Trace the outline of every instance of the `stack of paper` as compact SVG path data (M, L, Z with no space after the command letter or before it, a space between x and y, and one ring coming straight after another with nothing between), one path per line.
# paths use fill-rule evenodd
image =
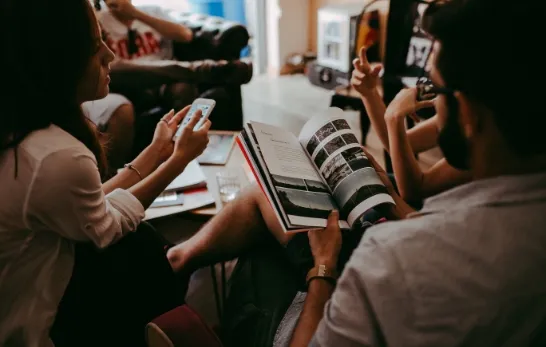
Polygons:
M194 160L188 164L185 170L176 178L169 185L164 191L186 191L192 189L206 187L206 177L196 160Z

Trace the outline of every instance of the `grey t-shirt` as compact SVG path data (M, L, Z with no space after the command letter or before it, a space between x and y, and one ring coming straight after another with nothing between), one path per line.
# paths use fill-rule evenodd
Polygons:
M532 175L499 177L470 183L427 200L419 216L404 221L383 223L368 230L346 267L328 304L311 346L498 346L546 346L546 271L546 173Z

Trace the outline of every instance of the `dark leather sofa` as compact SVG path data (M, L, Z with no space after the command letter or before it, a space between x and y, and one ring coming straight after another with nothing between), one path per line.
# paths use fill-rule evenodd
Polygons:
M150 143L156 123L168 110L163 108L158 104L156 96L151 91L164 84L183 82L195 84L198 90L198 97L211 98L217 101L216 107L210 118L213 124L212 128L219 130L241 130L243 123L241 85L249 82L252 77L252 65L250 60L240 60L240 51L248 45L249 34L246 28L242 25L219 18L197 14L170 12L172 19L192 29L195 38L189 43L173 43L173 50L176 61L170 61L160 65L156 63L144 63L124 65L120 63L110 74L111 78L110 91L127 96L134 104L136 115L136 132L134 153L136 154Z

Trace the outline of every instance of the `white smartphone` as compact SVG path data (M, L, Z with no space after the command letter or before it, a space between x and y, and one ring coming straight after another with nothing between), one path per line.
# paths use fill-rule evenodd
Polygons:
M194 128L194 130L198 130L204 123L209 117L216 104L215 100L202 98L198 98L193 102L189 111L180 124L178 129L173 138L174 141L181 134L183 129L190 121L194 115L197 110L201 110L202 114L200 119Z

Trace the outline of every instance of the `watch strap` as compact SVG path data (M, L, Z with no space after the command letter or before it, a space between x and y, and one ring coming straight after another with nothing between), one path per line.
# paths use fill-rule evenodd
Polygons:
M338 277L337 273L334 269L330 269L328 268L324 265L318 265L313 268L309 271L307 275L306 280L307 285L314 279L320 278L330 282L333 284L337 283L336 282Z

